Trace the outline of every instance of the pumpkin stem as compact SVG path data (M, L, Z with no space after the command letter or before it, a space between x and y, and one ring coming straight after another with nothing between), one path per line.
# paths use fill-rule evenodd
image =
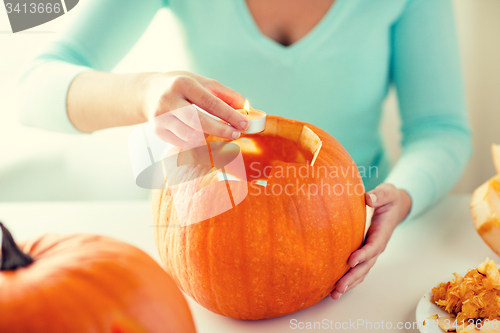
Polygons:
M17 245L8 229L0 222L0 228L2 232L2 239L0 267L0 271L9 270L13 270L30 265L34 261L29 255L22 252Z

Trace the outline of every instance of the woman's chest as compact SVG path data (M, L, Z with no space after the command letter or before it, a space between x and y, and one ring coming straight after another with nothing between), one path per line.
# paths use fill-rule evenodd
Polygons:
M290 46L308 34L323 18L334 3L334 0L245 0L250 13L261 33L276 42L285 46Z
M377 87L383 86L387 83L388 67L390 63L391 41L391 28L399 16L407 0L216 0L210 1L188 0L171 0L171 8L180 21L189 55L190 69L217 79L232 77L235 81L254 76L265 82L275 78L284 82L299 83L310 85L308 78L314 78L331 88L332 82L340 83L339 92L349 88L361 92L364 86L378 81ZM296 13L288 14L279 12L287 10L299 11L300 7L295 7L295 2L305 1L323 3L323 11L319 12L314 9L307 13ZM288 40L293 42L291 46L285 47L270 37L280 31L297 36ZM264 12L265 6L252 10L252 1L265 1L269 3L267 13L257 13ZM312 27L302 26L302 30L295 27L294 22L308 22ZM280 1L287 1L294 4L290 7L283 5L274 7ZM269 13L276 13L274 21ZM304 73L308 74L307 78L303 77ZM302 8L308 7L302 3ZM289 31L283 27L290 27ZM296 37L305 34L300 38Z
M253 56L255 52L264 52L269 56L297 57L306 53L316 52L318 56L337 55L353 52L366 56L387 50L392 27L408 0L235 0L170 0L170 7L181 23L183 34L190 50L196 53L201 51L204 57L214 52L219 58L226 58L240 52Z

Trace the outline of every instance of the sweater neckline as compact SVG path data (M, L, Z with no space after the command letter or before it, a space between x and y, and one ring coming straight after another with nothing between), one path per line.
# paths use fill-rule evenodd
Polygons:
M275 41L262 33L254 19L245 0L235 0L236 6L239 13L238 17L240 17L245 30L255 42L257 44L264 49L270 52L280 55L286 55L291 56L299 53L303 50L307 50L316 41L321 37L332 23L346 0L335 0L321 19L307 34L294 43L288 46L285 46Z

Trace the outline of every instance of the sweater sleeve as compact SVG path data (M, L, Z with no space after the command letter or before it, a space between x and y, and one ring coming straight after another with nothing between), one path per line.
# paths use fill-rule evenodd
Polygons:
M28 126L32 126L54 131L70 133L80 133L71 123L67 115L66 106L66 98L69 87L74 78L82 72L91 70L110 71L132 47L146 29L156 13L164 4L162 0L88 0L80 2L76 8L66 15L72 15L70 25L50 43L31 62L20 76L19 89L19 109L21 122Z
M471 134L467 117L465 95L451 0L409 0L403 13L392 29L392 52L391 75L398 94L402 124L402 155L385 181L407 191L412 199L412 207L407 219L411 219L424 211L447 194L459 179L471 155Z

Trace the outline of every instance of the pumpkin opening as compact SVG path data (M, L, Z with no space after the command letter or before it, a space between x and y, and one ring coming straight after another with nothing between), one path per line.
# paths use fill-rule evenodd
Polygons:
M0 228L2 232L1 262L0 271L13 270L30 265L34 261L29 255L22 252L17 245L14 240L11 234L5 226L0 222Z
M260 185L266 185L267 179L271 173L273 164L276 161L288 163L313 165L322 147L322 142L318 135L308 127L302 124L293 122L284 122L277 119L269 119L266 123L266 128L263 132L255 134L244 134L239 139L232 141L216 138L211 136L207 138L207 142L218 142L223 141L235 143L240 147L243 156L246 172L247 181L251 182L255 182ZM208 178L202 181L203 185L216 181L213 174L205 176ZM217 176L219 181L223 180L225 176L230 179L234 179L231 175Z

